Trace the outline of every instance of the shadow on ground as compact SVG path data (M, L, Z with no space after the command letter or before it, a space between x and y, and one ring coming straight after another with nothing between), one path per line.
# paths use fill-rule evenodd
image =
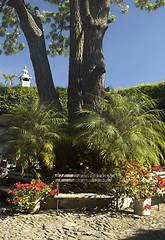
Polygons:
M164 240L165 238L165 229L159 230L151 230L137 229L137 233L134 235L130 237L122 239L125 240Z

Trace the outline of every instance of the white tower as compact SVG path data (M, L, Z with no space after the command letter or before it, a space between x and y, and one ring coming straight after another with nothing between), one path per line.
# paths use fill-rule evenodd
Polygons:
M25 66L23 71L21 72L23 73L19 78L20 82L22 87L30 87L30 82L31 84L30 79L33 77L29 77L28 72L26 68L26 66Z

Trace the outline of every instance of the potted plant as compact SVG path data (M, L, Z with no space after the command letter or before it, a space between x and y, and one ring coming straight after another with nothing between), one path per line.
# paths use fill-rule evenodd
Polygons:
M129 160L125 159L122 163L122 165L115 168L117 179L117 188L120 194L134 197L134 212L140 215L148 215L150 214L151 206L151 196L152 196L159 193L159 189L165 186L165 182L163 177L162 179L158 174L152 174L151 170L148 170L147 167L142 166L139 162L136 162L132 160ZM158 170L158 166L156 169Z
M52 188L51 184L50 186L46 184L40 180L35 180L33 179L30 184L27 183L23 184L19 183L21 182L16 183L16 188L12 191L8 189L6 190L9 195L9 196L6 200L6 201L14 204L22 208L21 209L21 210L25 210L31 213L38 212L40 208L40 201L44 199L47 196L52 196L55 194L57 194L57 190Z

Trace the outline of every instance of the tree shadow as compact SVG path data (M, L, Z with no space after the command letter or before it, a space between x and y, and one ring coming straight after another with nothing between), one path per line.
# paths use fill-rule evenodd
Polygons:
M19 214L23 215L27 214L27 212L21 211L19 207L13 204L9 203L6 202L5 199L0 196L0 219L4 219L8 217L9 216L21 215Z
M1 206L0 204L0 219L4 219L8 217L9 216L14 216L20 214L24 214L24 213L19 211L18 207L11 204L7 204L9 205L5 205Z
M122 239L125 240L164 240L165 238L165 229L155 230L151 230L137 229L137 233L132 236Z

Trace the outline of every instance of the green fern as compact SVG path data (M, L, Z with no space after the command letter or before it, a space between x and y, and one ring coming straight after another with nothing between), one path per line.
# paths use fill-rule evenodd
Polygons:
M142 94L127 96L122 96L115 91L109 95L109 99L105 101L105 105L103 113L99 114L96 112L88 110L84 110L78 113L78 121L75 127L78 132L75 143L75 145L80 145L85 143L87 147L94 150L95 149L99 150L102 157L103 157L106 168L111 165L114 160L117 165L125 158L132 158L137 160L144 164L150 165L154 163L165 162L163 154L165 151L164 137L165 125L161 120L162 119L164 112L156 109L156 102L147 96Z
M54 146L64 138L63 126L65 125L65 121L63 117L59 117L59 113L55 112L50 105L44 105L39 102L39 100L34 100L30 102L28 101L23 102L20 104L13 107L10 113L6 115L7 122L7 126L6 131L3 135L1 140L5 145L7 154L12 154L17 164L22 167L23 171L30 166L34 166L37 162L48 169L52 169L55 162L55 155Z

